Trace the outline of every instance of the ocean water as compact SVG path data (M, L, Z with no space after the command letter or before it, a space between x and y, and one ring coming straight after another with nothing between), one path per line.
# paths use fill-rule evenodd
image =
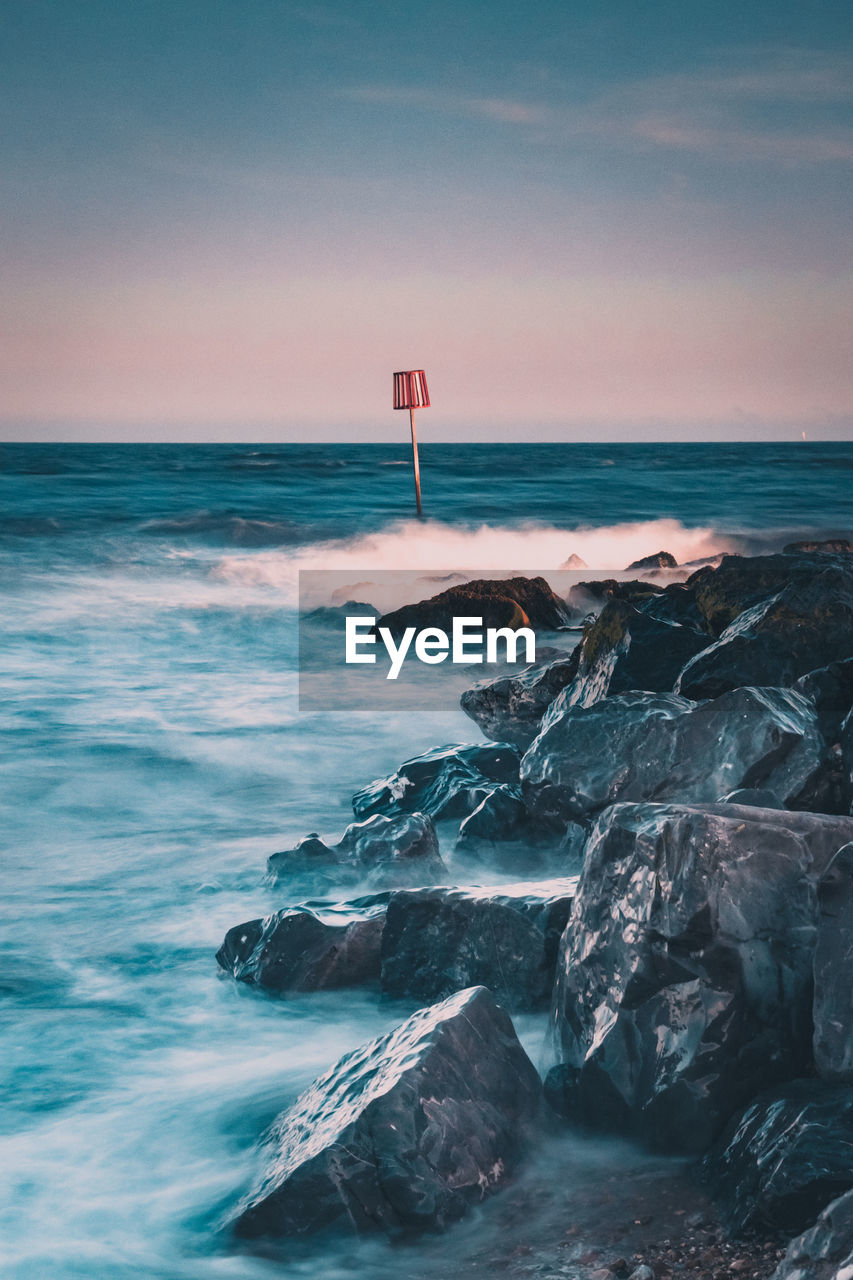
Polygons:
M850 533L853 528L853 443L780 445L582 445L425 446L421 452L425 518L416 521L407 449L381 446L0 446L0 717L0 830L3 842L0 989L0 1268L11 1277L163 1278L469 1274L450 1258L482 1256L499 1228L490 1205L448 1237L409 1251L330 1246L275 1262L234 1252L222 1227L261 1166L258 1139L276 1113L344 1051L395 1025L411 1010L362 992L275 1001L242 988L218 973L214 953L228 927L285 905L288 894L263 882L265 858L311 830L337 837L349 820L352 791L440 741L478 741L479 733L452 701L433 700L419 713L299 713L296 700L297 577L299 569L341 569L358 585L379 569L553 571L574 553L595 569L621 569L637 557L666 548L683 563L726 550L776 549L795 537ZM607 1163L614 1149L595 1146L571 1155L564 1185ZM518 1028L535 1060L545 1065L544 1019L528 1018Z

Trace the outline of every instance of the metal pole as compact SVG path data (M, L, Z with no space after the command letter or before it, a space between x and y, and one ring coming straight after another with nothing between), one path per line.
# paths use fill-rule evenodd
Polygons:
M418 450L416 433L414 407L410 405L410 418L415 486L417 510L418 517L422 514L421 493L420 483Z

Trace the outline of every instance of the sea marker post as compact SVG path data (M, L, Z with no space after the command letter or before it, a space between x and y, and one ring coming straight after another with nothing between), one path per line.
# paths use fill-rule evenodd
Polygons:
M410 417L417 513L420 517L422 510L418 452L414 411L416 407L430 407L430 399L424 370L394 372L394 409L409 409Z

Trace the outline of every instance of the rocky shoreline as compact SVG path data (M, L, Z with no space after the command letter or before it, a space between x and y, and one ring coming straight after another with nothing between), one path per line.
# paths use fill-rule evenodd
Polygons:
M354 822L334 845L313 834L269 859L268 874L294 905L230 929L216 957L224 972L280 1000L293 991L360 986L425 1005L396 1030L339 1060L282 1115L266 1139L266 1172L231 1216L233 1238L269 1253L317 1233L375 1233L405 1241L450 1228L494 1194L508 1216L533 1195L529 1252L470 1256L458 1274L554 1275L643 1280L680 1274L802 1280L853 1277L853 602L853 553L839 540L752 558L725 556L681 581L615 580L584 583L561 601L542 578L466 584L463 601L536 627L584 622L578 647L466 691L461 704L491 742L436 747L353 796ZM606 1222L578 1195L566 1203L553 1183L538 1183L534 1152L586 1143L598 1131L686 1161L613 1186ZM556 1061L543 1083L520 1043L509 1015L548 1010ZM514 867L513 881L490 887L456 883L456 854L469 866ZM408 608L425 625L453 608L452 591ZM609 1196L603 1179L590 1179L588 1197Z

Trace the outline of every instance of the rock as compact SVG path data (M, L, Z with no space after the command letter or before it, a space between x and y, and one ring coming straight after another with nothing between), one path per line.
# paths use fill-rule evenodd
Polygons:
M767 789L753 788L740 788L719 799L722 804L735 804L764 809L784 809L783 805L775 794Z
M520 755L518 748L508 743L475 745L456 744L435 748L403 763L394 775L370 784L355 794L352 801L355 816L362 818L379 813L391 816L420 811L437 820L462 817L474 811L497 782L518 784Z
M567 602L573 617L584 615L591 609L598 611L608 599L622 600L639 608L661 594L661 587L648 581L607 578L576 583L569 591Z
M741 1114L734 1118L702 1163L701 1173L715 1196L721 1201L726 1224L733 1234L762 1230L778 1230L790 1235L805 1230L831 1201L853 1187L853 1093L847 1088L812 1080L797 1080L762 1093Z
M338 911L330 919L306 907L295 907L280 911L262 920L253 920L229 930L216 957L218 963L238 980L278 994L355 986L378 980L380 975L380 949L387 895L380 895L367 905L353 904L351 918L342 920Z
M840 743L843 779L847 794L853 802L853 711L851 711L846 718L841 728ZM849 810L853 813L853 803Z
M519 1044L509 1018L486 989L478 986L415 1014L394 1031L346 1055L318 1080L275 1122L270 1142L270 1160L265 1176L240 1209L233 1228L240 1239L274 1240L336 1228L394 1234L444 1228L502 1185L513 1169L539 1108L540 1086L537 1072Z
M287 880L306 875L334 881L354 881L366 876L369 882L400 885L434 883L447 877L447 869L439 853L438 841L432 821L425 813L413 812L387 817L377 814L362 822L351 824L337 845L328 845L315 834L307 836L293 848L275 853L267 860L268 873L276 880Z
M655 1280L655 1276L654 1272L649 1266L642 1264L634 1269L630 1274L629 1280Z
M670 553L665 551L660 551L642 558L630 564L626 567L626 571L660 568L678 568L678 563L674 556Z
M473 889L432 888L396 892L390 898L382 948L382 988L385 995L434 1001L468 986L488 983L496 999L511 1011L547 1008L552 992L559 939L568 918L577 878L559 880Z
M616 695L587 708L567 705L560 694L543 720L543 730L523 758L521 766L522 792L528 809L539 824L559 825L567 819L586 821L615 801L668 800L711 802L742 787L770 790L789 806L795 805L822 769L824 745L818 731L813 703L790 690L741 688L699 705L673 694L635 692Z
M772 1280L849 1280L853 1273L853 1192L848 1192L830 1203L820 1214L814 1226L791 1242L783 1259L773 1274Z
M383 616L376 625L388 628L397 639L409 627L422 628L432 626L451 632L454 616L481 617L485 627L518 627L529 626L536 630L556 631L570 622L570 614L564 602L557 596L544 578L515 577L495 580L476 580L452 587L427 600L407 605Z
M670 691L686 663L708 645L708 638L687 627L663 621L639 610L626 601L614 599L607 602L598 617L585 629L581 640L577 673L563 699L567 704L588 707L608 695L634 690L655 691Z
M461 694L460 704L463 710L480 728L487 737L526 749L538 734L544 713L560 691L572 682L577 672L580 650L577 646L573 652L542 663L538 662L517 673L479 682Z
M819 918L814 963L814 1057L817 1070L824 1079L834 1083L853 1083L853 844L847 844L839 850L820 880L818 887Z
M826 742L831 745L840 742L841 727L853 704L853 657L809 672L798 679L791 687L813 700L817 711L819 728Z
M573 553L558 567L562 570L566 570L585 569L589 567L585 561L581 557Z
M521 797L520 787L500 783L487 793L476 809L466 817L460 825L458 838L463 844L480 843L494 843L517 838L527 825L527 811Z
M847 538L834 538L817 541L811 540L798 541L786 545L783 549L783 554L810 553L824 553L847 554L853 553L853 545Z
M553 1015L562 1063L549 1074L545 1090L556 1109L597 1126L636 1134L652 1145L668 1151L703 1151L731 1114L769 1083L798 1075L810 1060L813 953L817 918L817 880L838 848L853 837L853 819L719 805L617 805L605 812L593 829L558 962Z
M712 636L719 637L741 613L760 602L764 602L792 584L807 586L814 575L828 564L824 557L772 555L749 557L725 555L717 567L703 566L687 579L685 588L692 596L704 626Z

